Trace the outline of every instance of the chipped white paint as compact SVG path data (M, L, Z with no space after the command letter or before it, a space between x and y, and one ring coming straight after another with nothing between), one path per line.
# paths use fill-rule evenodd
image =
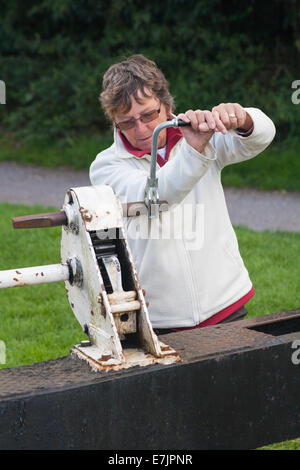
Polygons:
M41 284L64 281L69 279L69 268L67 264L54 264L50 265L31 267L14 269L10 270L6 270L0 271L0 288L6 288L19 287L28 285Z

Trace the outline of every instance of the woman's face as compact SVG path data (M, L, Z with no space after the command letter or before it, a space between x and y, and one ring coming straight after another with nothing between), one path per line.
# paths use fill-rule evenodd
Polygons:
M138 92L141 103L138 103L132 95L131 100L131 108L127 114L117 114L114 118L115 124L117 125L130 122L135 125L129 129L125 130L119 129L127 139L132 146L140 150L151 150L152 136L154 130L159 124L168 120L168 114L165 105L160 102L156 96L145 97L140 91ZM158 142L158 148L164 147L166 143L166 129L164 129L159 133ZM158 111L160 110L159 114L154 113L154 119L149 122L142 122L141 119L145 118L145 120L150 117L152 112Z

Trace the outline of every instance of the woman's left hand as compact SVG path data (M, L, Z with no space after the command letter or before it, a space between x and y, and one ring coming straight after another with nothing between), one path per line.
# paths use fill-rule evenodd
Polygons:
M225 126L226 130L235 129L239 128L245 131L247 131L252 127L253 123L252 119L250 116L240 104L236 103L222 103L212 108L212 114L216 123L220 126L220 122Z

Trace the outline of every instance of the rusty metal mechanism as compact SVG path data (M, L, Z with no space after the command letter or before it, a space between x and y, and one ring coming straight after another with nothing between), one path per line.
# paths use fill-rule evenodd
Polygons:
M61 281L65 282L70 304L76 317L89 339L73 347L72 354L87 360L94 369L115 369L155 363L171 363L180 360L180 356L170 347L160 342L152 329L144 296L127 242L123 224L123 217L137 216L147 214L149 218L157 217L159 212L168 210L168 202L159 200L157 188L157 180L155 172L157 157L158 135L164 128L191 125L175 118L160 124L154 131L152 141L151 164L150 173L145 190L144 201L131 203L122 205L108 185L74 188L67 192L62 210L57 212L13 218L13 228L36 228L58 226L62 225L61 255L62 263L53 265L14 269L0 272L0 288L6 288Z
M147 211L143 202L122 206L109 185L71 188L67 193L61 212L13 218L13 227L18 228L48 227L62 225L61 254L61 264L15 269L0 272L0 288L5 288L61 281L65 281L70 307L89 339L72 347L71 354L87 361L94 370L103 370L118 369L157 363L169 364L180 360L180 356L169 346L159 341L151 326L143 290L141 288L123 226L123 215L136 215ZM164 202L159 209L164 211Z

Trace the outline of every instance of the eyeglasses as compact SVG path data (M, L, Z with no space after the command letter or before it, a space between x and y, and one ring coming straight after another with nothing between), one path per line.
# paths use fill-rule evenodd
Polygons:
M139 120L143 123L148 123L158 118L159 115L161 110L160 111L160 107L158 110L154 110L150 112L141 115L139 118L135 119L133 118L129 120L118 123L115 123L116 128L122 131L125 131L130 129L134 127L137 120Z

